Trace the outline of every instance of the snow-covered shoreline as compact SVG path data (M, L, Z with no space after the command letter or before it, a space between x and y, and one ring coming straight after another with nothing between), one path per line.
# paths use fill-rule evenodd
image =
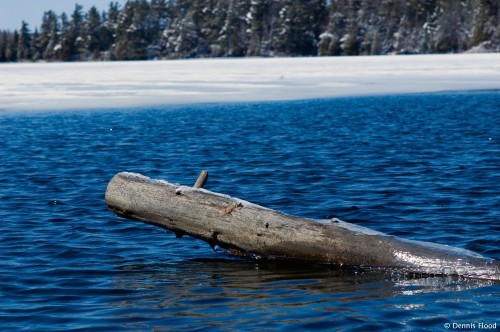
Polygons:
M219 102L250 102L355 96L450 91L500 89L500 53L482 54L336 57L204 59L160 61L124 62L36 63L0 64L0 110L12 111L85 109L100 108L122 108L146 106Z

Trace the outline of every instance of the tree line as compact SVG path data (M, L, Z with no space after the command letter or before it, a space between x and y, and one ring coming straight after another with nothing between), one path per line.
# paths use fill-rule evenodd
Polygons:
M43 14L40 27L33 30L23 21L18 31L0 31L0 62L45 61L85 61L162 59L208 57L349 55L411 54L463 52L475 48L491 51L500 51L500 3L495 0L240 0L130 0L123 6L111 1L107 11L99 12L94 6L84 13L82 6L77 4L70 15L49 10Z

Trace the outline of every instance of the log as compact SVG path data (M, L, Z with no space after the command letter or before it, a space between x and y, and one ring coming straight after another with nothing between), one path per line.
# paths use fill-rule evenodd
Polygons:
M403 273L417 273L421 275L457 275L470 278L500 280L500 261L489 259L467 250L425 242L408 240L388 235L338 220L324 222L292 216L239 199L202 189L174 184L161 180L154 180L139 174L125 172L116 174L109 183L105 195L107 207L118 216L151 224L173 232L179 237L186 235L205 241L211 245L227 249L234 255L255 259L260 259L356 267L364 269L379 268L394 270Z

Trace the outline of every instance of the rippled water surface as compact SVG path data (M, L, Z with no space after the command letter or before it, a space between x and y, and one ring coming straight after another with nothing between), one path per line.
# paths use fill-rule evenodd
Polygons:
M500 91L375 97L273 103L187 106L150 109L22 113L0 113L0 330L91 331L184 331L401 330L446 330L445 324L499 324L500 284L452 277L402 278L383 271L364 272L333 268L269 264L235 260L213 251L206 243L190 238L179 239L159 228L119 218L107 210L104 201L105 186L116 172L128 171L183 184L193 184L202 168L210 173L206 188L296 215L318 219L335 217L380 231L410 239L430 241L472 250L495 259L500 259Z

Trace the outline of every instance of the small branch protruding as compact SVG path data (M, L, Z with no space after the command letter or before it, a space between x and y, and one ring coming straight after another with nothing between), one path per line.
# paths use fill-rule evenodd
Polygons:
M204 170L200 173L200 174L195 184L194 183L194 188L203 188L207 181L208 177L208 171Z

